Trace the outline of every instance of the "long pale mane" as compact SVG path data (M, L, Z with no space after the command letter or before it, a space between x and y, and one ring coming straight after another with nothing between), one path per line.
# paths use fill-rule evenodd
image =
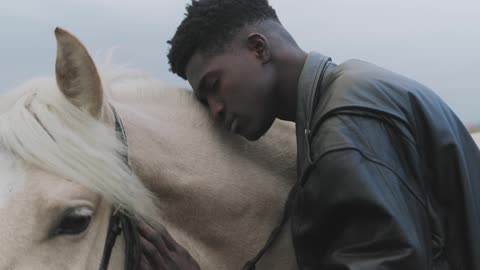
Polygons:
M155 105L175 105L177 109L171 111L162 109L162 113L172 115L171 119L181 119L185 117L189 118L192 113L203 116L198 118L203 122L196 125L213 125L215 124L212 118L208 116L208 111L201 103L197 101L191 90L177 87L167 86L160 81L141 71L122 66L110 64L110 58L106 59L105 64L101 65L99 71L103 81L105 93L111 102L127 103L132 104L139 103L143 105L148 105L153 103Z
M133 173L124 161L121 156L126 150L122 142L116 139L115 132L113 128L95 119L87 113L82 111L67 100L59 90L54 79L34 79L0 97L0 147L17 158L59 176L87 187L100 194L111 203L122 207L139 218L154 222L157 212L157 205L153 196ZM120 79L120 72L107 71L111 78ZM105 88L110 89L109 80L105 80Z

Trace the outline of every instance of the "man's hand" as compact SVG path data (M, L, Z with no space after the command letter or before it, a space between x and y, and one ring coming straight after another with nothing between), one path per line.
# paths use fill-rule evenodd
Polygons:
M140 238L142 249L142 255L140 263L140 270L201 270L198 264L184 248L175 241L164 227L159 228L156 230L142 221L139 225Z

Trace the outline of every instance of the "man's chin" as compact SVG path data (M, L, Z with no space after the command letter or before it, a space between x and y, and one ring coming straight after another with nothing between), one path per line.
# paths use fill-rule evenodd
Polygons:
M251 141L255 141L259 140L262 136L263 134L259 135L254 135L256 136L247 135L243 136L248 140Z
M246 134L240 134L248 140L251 141L256 141L260 139L269 129L271 125L266 128L249 132L244 133Z

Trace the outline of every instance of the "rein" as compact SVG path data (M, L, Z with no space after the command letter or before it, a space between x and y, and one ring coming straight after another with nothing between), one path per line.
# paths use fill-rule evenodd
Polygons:
M245 265L240 270L255 270L258 262L279 236L283 228L287 222L290 216L292 204L296 194L298 188L298 184L295 184L290 191L286 200L283 213L282 218L278 225L273 229L269 237L263 247L251 260L247 261Z
M113 213L110 219L107 235L102 258L100 263L99 270L107 270L112 252L114 246L118 235L123 234L125 241L125 270L132 270L137 269L140 259L140 240L138 234L138 229L135 221L130 218L129 215L125 209L118 208L114 208ZM116 137L128 148L126 135L123 124L118 114L113 106L111 107L115 120ZM124 161L128 166L128 155L126 151L122 156Z

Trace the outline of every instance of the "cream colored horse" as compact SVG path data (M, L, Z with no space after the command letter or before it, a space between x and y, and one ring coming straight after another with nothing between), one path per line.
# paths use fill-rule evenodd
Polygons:
M293 126L280 122L259 142L251 143L225 132L209 119L208 113L187 90L169 88L146 76L119 68L108 67L100 77L88 53L78 40L63 30L56 29L57 45L56 79L37 79L24 84L14 91L0 98L0 175L0 269L98 269L113 205L124 207L137 218L164 224L178 242L188 249L203 269L238 269L261 248L274 227L280 220L287 194L295 180L295 138ZM295 269L289 229L287 227L260 263L257 269ZM129 167L124 164L119 153L126 150L115 136L112 112L109 103L115 107L124 123L128 143ZM123 241L120 237L114 249L109 269L123 269Z

